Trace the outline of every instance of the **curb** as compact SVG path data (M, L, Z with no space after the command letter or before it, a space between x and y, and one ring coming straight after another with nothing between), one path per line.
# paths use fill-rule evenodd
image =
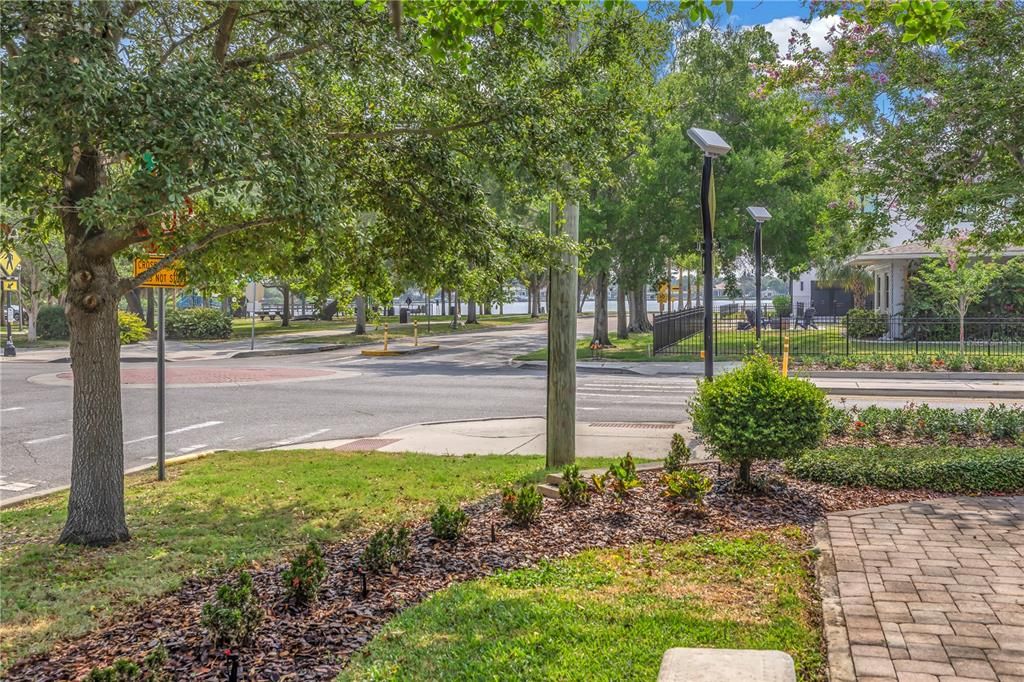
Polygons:
M895 379L915 381L923 380L932 381L1024 381L1024 373L1004 372L961 372L941 371L931 372L921 371L891 372L879 371L833 370L801 371L798 366L792 373L796 376L807 378L866 379L882 379L891 380Z
M325 352L354 347L354 345L334 344L326 344L326 345L303 347L259 350L239 351L232 353L226 357L232 359L241 359L255 357L267 357L306 354Z
M71 489L69 484L67 484L20 495L0 501L0 508L5 510L26 502L55 493ZM224 448L213 449L171 457L165 459L165 465L172 465L218 453L232 451ZM154 461L150 464L138 465L124 470L124 477L151 469L155 470L158 464Z
M493 417L486 417L462 419L443 420L413 423L390 429L370 437L382 436L412 427L423 426L428 426L457 423L475 422L505 420L534 419L543 419L545 415L521 415L517 416Z
M825 394L843 396L917 398L935 397L948 398L1024 400L1024 387L1020 390L993 390L982 388L959 389L941 388L914 388L908 389L900 388L842 387L821 387Z
M814 525L813 529L814 547L819 553L818 559L815 563L815 570L821 605L824 641L827 655L828 675L830 682L855 682L856 678L846 624L841 604L835 558L828 532L827 516Z

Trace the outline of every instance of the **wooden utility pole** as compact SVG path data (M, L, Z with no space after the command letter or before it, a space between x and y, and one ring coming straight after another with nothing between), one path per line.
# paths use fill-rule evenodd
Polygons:
M565 252L557 266L550 269L548 291L548 333L546 466L559 467L575 462L576 348L576 324L577 255ZM579 203L571 200L566 203L563 217L555 201L549 206L550 230L552 236L565 236L574 243L579 238Z

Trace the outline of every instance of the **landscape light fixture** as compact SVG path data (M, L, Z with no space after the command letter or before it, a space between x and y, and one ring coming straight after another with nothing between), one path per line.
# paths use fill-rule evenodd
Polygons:
M751 206L746 209L755 221L754 246L755 284L755 339L760 342L761 334L762 318L761 285L762 277L761 273L762 253L762 224L772 217L766 208L758 206Z
M719 135L713 131L697 128L690 128L687 132L688 136L699 146L706 156L714 158L726 154L731 150L731 146Z
M691 128L687 132L688 136L700 147L704 154L700 195L700 202L703 230L704 311L704 346L705 376L708 381L713 380L714 368L713 321L713 208L711 204L711 196L713 180L713 159L729 152L732 148L716 133L707 129Z

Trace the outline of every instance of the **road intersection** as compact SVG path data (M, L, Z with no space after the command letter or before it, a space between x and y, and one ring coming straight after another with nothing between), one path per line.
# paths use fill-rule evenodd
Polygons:
M545 401L544 371L513 367L512 358L545 345L546 328L540 324L436 337L443 349L435 353L399 358L367 358L356 347L320 353L271 357L231 358L215 350L204 358L169 363L167 403L167 452L169 457L223 449L260 449L314 442L373 438L386 431L421 423L503 417L543 416ZM71 445L71 372L66 364L33 361L27 352L16 362L0 363L0 451L0 501L65 485L69 482ZM695 377L579 372L577 387L577 419L582 423L679 423L685 419L685 405L695 388ZM125 454L126 469L152 465L156 457L156 396L153 363L122 363ZM987 404L988 400L932 398L928 401L946 405ZM900 406L905 399L858 397L858 401ZM586 336L590 322L581 319L579 332Z

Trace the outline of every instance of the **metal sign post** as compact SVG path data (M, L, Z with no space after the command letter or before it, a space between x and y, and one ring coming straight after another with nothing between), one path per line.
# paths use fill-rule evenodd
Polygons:
M158 420L157 435L158 451L157 455L158 477L159 482L166 480L165 461L165 289L161 287L158 291L158 322L159 326L158 341L157 376L157 387L158 391L157 402Z
M251 319L251 337L250 350L254 350L255 344L255 331L256 309L256 304L255 300L257 291L255 280L252 283L252 289L251 296L249 296L249 304L248 306Z

